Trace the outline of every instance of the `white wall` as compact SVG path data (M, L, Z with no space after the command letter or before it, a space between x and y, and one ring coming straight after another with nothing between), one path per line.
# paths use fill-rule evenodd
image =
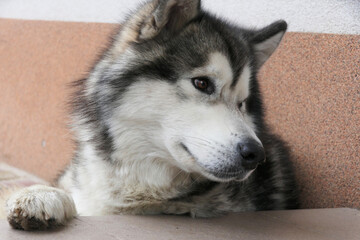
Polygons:
M360 0L202 0L204 7L221 16L247 26L261 27L275 20L284 19L289 23L289 31L304 32L338 33L347 34L360 34ZM128 11L136 6L142 0L0 0L0 17L7 18L51 20L89 22L120 22Z

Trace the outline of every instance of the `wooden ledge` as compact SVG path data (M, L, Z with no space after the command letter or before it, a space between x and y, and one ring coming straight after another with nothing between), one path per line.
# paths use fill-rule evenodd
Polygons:
M110 216L88 217L79 217L71 222L68 226L56 230L48 231L27 232L18 230L12 230L5 220L0 220L0 235L2 240L49 239L70 239L74 240L81 239L122 240L122 239L137 240L159 240L166 239L181 240L200 239L211 240L242 239L251 240L274 239L279 240L283 239L290 240L300 239L329 240L335 239L360 240L360 211L355 209L341 208L339 209L325 209L255 212L243 213L235 214L219 218L205 219L193 219L183 216Z

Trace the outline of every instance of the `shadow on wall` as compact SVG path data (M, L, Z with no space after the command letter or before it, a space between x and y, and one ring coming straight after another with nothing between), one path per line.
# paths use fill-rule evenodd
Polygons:
M301 189L303 207L309 208L336 207L346 206L360 208L360 124L360 63L360 36L354 35L341 35L294 33L288 33L280 49L268 63L261 73L262 89L265 95L268 120L276 132L281 134L290 145L295 162L295 166Z

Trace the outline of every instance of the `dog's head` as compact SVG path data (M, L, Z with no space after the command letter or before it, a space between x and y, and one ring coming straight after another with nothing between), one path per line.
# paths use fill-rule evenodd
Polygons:
M256 76L256 72L275 50L282 38L287 26L284 21L279 21L259 30L243 29L227 23L203 11L200 6L200 0L159 0L149 2L141 7L127 19L115 40L113 45L97 68L102 71L95 71L88 84L89 92L99 93L102 111L107 114L105 118L116 148L125 144L130 152L131 146L137 146L138 151L150 155L158 151L171 156L168 161L188 172L197 172L210 179L218 181L241 180L246 178L257 166L265 160L265 153L259 137L262 130L262 108ZM95 86L91 79L98 79Z

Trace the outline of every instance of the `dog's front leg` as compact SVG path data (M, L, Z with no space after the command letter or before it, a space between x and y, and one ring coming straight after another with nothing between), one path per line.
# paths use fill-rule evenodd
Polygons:
M60 189L42 185L33 185L17 192L9 198L6 204L7 212L7 218L11 226L17 229L32 230L41 229L45 229L64 224L76 215L76 210L75 205L71 197L64 191Z

